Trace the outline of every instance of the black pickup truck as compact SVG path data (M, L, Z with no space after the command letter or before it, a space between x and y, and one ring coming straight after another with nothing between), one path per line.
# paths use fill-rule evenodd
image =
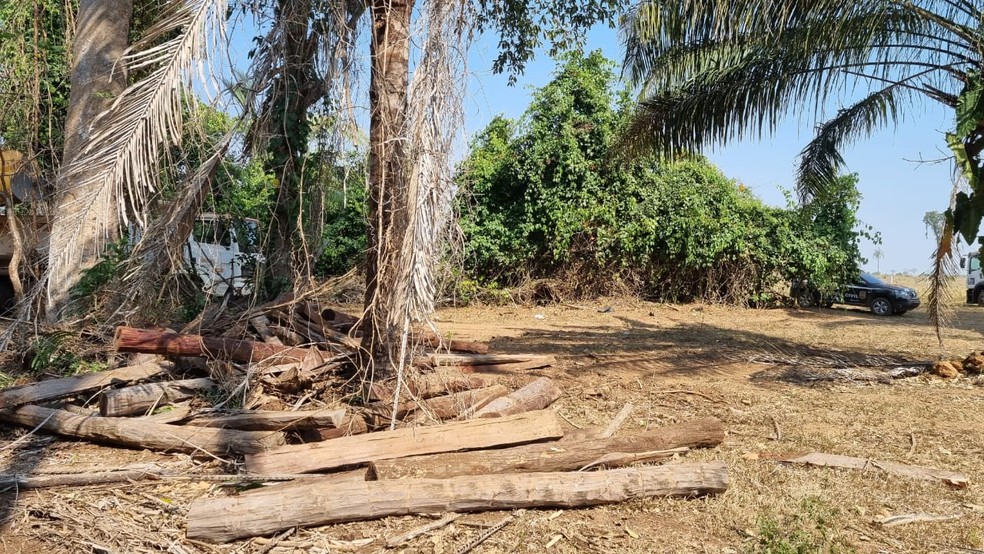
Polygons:
M807 282L797 282L792 285L790 294L800 307L823 306L828 307L836 303L867 307L875 314L881 316L900 315L919 306L921 302L916 291L912 288L889 284L863 271L856 281L843 287L841 291L828 295L823 295Z

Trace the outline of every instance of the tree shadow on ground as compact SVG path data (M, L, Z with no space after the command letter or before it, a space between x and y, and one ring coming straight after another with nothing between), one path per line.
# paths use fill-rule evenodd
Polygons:
M753 368L753 379L782 381L805 385L824 381L846 379L879 380L876 375L898 367L923 366L929 362L873 349L831 349L751 331L720 327L705 323L677 323L667 326L625 317L616 317L625 327L597 326L581 326L550 330L523 330L521 336L493 340L492 347L495 352L552 354L560 358L560 365L573 378L590 373L603 373L610 369L640 378L661 376L712 377L734 374L736 367Z

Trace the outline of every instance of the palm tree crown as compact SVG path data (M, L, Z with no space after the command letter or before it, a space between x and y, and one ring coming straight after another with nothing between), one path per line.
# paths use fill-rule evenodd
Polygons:
M798 188L805 199L820 190L834 178L843 160L838 151L845 144L901 119L904 108L925 97L954 108L959 116L967 91L984 68L984 20L977 0L650 0L639 4L623 21L622 36L626 49L625 72L641 91L642 100L627 132L626 144L636 150L654 147L667 155L773 131L783 116L808 108L822 120L812 141L802 150L798 173ZM968 110L976 114L956 127L971 159L976 161L984 142L984 118L979 110ZM823 119L823 108L843 96L859 91L864 96Z

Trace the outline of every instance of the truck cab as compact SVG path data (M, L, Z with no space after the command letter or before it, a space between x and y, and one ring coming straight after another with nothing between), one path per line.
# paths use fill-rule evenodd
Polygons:
M960 267L966 271L966 303L973 304L984 305L984 277L981 270L980 252L973 252L961 258L960 263Z
M235 295L251 294L256 266L264 261L260 251L259 234L259 221L249 218L235 219L227 215L211 213L203 213L196 219L191 233L183 248L184 259L189 268L199 279L204 292L217 296L223 296L230 292Z

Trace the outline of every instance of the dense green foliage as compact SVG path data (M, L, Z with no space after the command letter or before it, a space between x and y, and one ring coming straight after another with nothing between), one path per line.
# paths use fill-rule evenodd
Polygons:
M612 64L596 52L586 57L569 56L553 81L535 93L532 105L519 123L498 117L474 139L470 156L461 164L458 181L464 193L462 205L467 271L482 282L510 286L529 278L563 277L580 293L597 293L628 285L646 294L673 299L700 298L741 302L763 299L776 284L794 278L807 278L828 287L857 271L859 233L855 216L858 199L855 176L839 178L838 185L803 209L781 209L765 206L740 184L731 181L703 159L663 164L651 157L624 164L614 161L610 151L628 115L627 94L613 94Z

